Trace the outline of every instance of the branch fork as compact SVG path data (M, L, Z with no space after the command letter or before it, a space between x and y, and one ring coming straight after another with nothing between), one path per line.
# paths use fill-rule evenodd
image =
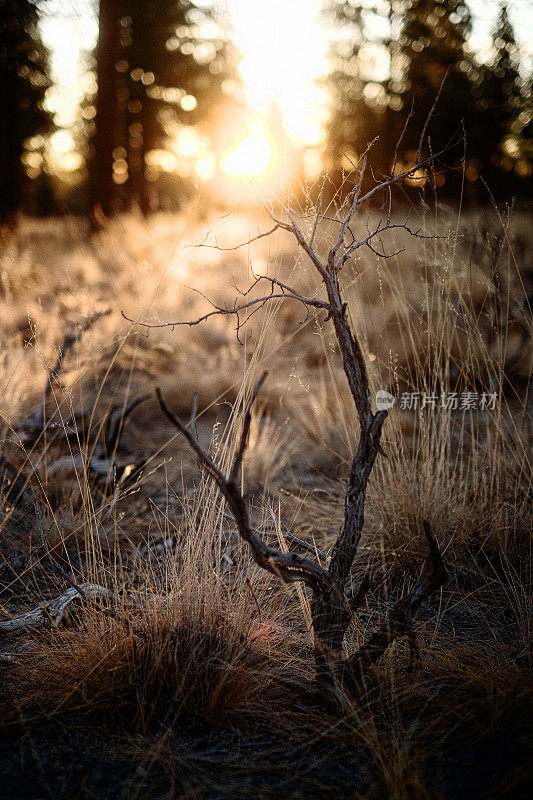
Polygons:
M295 552L285 553L266 544L252 528L246 503L238 486L238 476L248 439L252 406L266 378L264 373L254 387L245 410L241 434L229 472L226 476L199 443L192 430L193 426L184 424L167 405L158 388L156 392L162 410L172 425L184 435L202 467L212 477L228 504L241 538L247 542L257 565L288 583L300 580L310 588L317 682L341 709L348 706L347 686L360 684L374 664L397 638L408 636L413 647L412 620L424 601L444 584L446 573L442 559L428 522L423 522L428 551L417 582L393 607L384 623L358 651L345 658L343 654L344 638L356 610L363 602L369 585L366 576L352 596L347 591L363 528L367 486L376 457L383 452L379 441L388 413L383 410L373 411L369 379L361 346L350 324L339 279L344 265L358 249L365 247L383 259L393 255L386 252L381 237L387 231L398 227L417 238L429 238L409 226L409 215L402 225L391 223L392 187L428 164L441 153L423 160L420 147L417 162L412 168L383 179L363 194L362 189L367 162L367 152L363 153L354 187L347 199L347 212L335 221L339 223L338 236L324 261L317 252L314 241L320 218L326 218L319 206L312 228L311 238L307 238L293 210L282 201L282 217L266 206L274 227L249 241L267 236L280 229L290 233L313 264L321 280L326 299L304 297L287 284L266 275L257 277L252 289L262 281L270 283L270 294L224 309L214 304L212 311L195 320L164 323L158 326L194 325L214 315L237 315L237 333L242 324L239 313L251 309L250 314L272 299L295 299L306 307L327 311L326 319L332 321L346 376L359 421L359 442L350 467L345 492L344 524L332 551L328 567ZM381 221L361 238L356 235L352 223L360 209L378 193L384 193L388 200L386 219Z

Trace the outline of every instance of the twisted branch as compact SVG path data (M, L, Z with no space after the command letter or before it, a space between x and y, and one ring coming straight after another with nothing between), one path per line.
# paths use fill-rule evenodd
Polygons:
M201 465L215 481L229 505L241 538L249 544L253 558L260 567L277 576L287 583L303 581L314 589L323 590L329 586L329 577L327 571L319 564L296 553L285 553L266 544L252 528L246 503L236 482L247 443L253 404L266 377L265 372L255 386L245 412L240 440L229 473L227 477L200 445L188 426L181 421L168 406L162 396L160 389L156 388L156 394L162 410L172 425L185 436L189 445L198 457Z
M293 210L285 203L281 203L283 219L267 206L273 225L270 231L252 238L246 244L281 229L290 233L312 262L325 289L326 300L301 296L295 289L276 278L265 275L258 276L248 291L239 293L244 297L261 281L270 282L271 294L225 308L211 302L213 310L193 320L157 324L139 323L145 327L165 327L177 325L196 325L212 316L233 314L237 315L237 333L241 325L239 312L252 308L251 314L271 299L294 299L309 308L328 311L326 319L331 319L342 358L343 366L359 421L359 442L349 471L345 496L344 523L326 569L316 561L293 552L285 553L266 544L252 529L246 504L236 482L248 440L252 406L265 379L264 374L255 386L245 409L242 429L233 462L227 477L201 447L190 426L184 425L165 403L160 391L156 390L161 408L173 426L185 436L201 465L217 484L228 504L241 537L250 547L253 558L260 567L288 582L303 581L312 591L311 610L315 640L315 656L318 680L338 705L345 707L347 702L344 684L346 674L359 681L396 638L405 635L412 637L411 621L424 600L440 587L447 577L438 548L427 523L424 528L428 544L428 553L419 578L412 589L394 606L386 622L360 650L345 660L343 656L343 643L354 609L362 604L368 588L368 578L364 578L358 589L350 596L347 591L351 570L357 554L364 523L364 509L368 482L377 455L381 452L380 439L387 411L373 411L369 380L362 348L350 324L339 278L344 265L357 249L366 246L379 257L388 258L380 236L391 229L403 229L413 237L426 237L409 226L409 215L403 224L392 224L391 219L392 187L433 161L441 152L422 160L420 147L416 165L399 174L388 177L362 195L362 188L367 162L367 151L362 156L357 183L349 196L349 205L344 217L338 220L340 226L338 235L325 260L320 257L314 244L318 221L318 211L309 238L304 233ZM350 224L361 207L381 191L387 191L389 200L386 222L381 221L361 239L356 236ZM344 242L348 233L352 237L349 245Z

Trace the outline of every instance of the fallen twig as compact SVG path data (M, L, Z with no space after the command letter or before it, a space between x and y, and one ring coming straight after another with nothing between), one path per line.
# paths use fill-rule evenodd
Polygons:
M72 601L82 598L86 600L101 596L112 596L112 592L104 587L97 584L84 583L70 588L57 598L44 602L29 612L15 616L7 620L0 621L0 632L7 633L15 633L30 627L36 627L47 624L57 628L64 616L67 608Z

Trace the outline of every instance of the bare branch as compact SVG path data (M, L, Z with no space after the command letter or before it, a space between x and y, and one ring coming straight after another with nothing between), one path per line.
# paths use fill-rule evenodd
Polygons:
M198 410L199 396L197 391L193 395L193 401L191 411L189 424L189 428L192 434L198 443L197 417L198 415Z
M394 154L391 171L391 175L394 175L396 169L399 149L404 137L410 122L414 115L414 98L411 103L411 108L406 118L403 128L399 137L396 144Z
M202 243L198 245L189 245L195 248L199 247L218 250L222 252L229 252L238 250L253 243L254 242L263 238L268 237L280 229L287 229L279 223L276 223L270 230L260 233L253 237L237 245L230 247L222 247L215 243L214 245Z
M375 254L381 258L390 258L402 252L403 248L397 250L386 254L383 245L381 253L372 246L372 240L377 237L386 232L397 229L406 231L412 238L425 239L439 239L444 237L433 234L424 234L417 230L410 228L407 223L392 223L388 220L384 224L378 223L378 227L367 235L364 239L356 240L354 235L354 243L347 248L338 259L336 266L337 271L341 269L344 264L356 250L364 246L368 246Z
M283 226L294 235L299 245L306 253L316 268L323 280L326 278L327 273L325 265L324 265L314 249L307 241L303 233L298 225L294 216L291 211L286 209L292 224L284 223L276 217L270 209L267 209L273 221Z
M113 407L106 418L102 438L102 445L105 456L110 457L115 454L119 446L126 421L133 411L142 403L149 399L149 395L143 395L125 404L121 404Z
M380 439L387 411L373 411L368 372L360 342L350 323L338 273L357 249L367 247L380 258L390 258L395 252L387 253L382 237L388 230L401 229L416 238L436 238L409 227L409 213L403 224L392 222L392 187L432 163L447 148L422 160L420 147L416 164L400 173L377 181L373 188L361 194L371 142L361 159L357 182L349 194L343 217L334 220L339 226L338 235L325 261L317 253L314 244L319 221L327 218L317 210L309 240L304 233L297 215L286 202L280 201L282 219L270 207L265 206L274 226L269 233L282 229L292 234L301 250L306 253L321 279L327 296L327 300L305 297L278 278L267 275L254 275L255 280L245 292L236 291L245 299L262 280L270 284L270 294L224 308L211 302L213 310L192 321L158 324L139 323L145 327L166 327L176 325L195 325L217 314L237 315L237 333L243 323L238 313L251 310L244 322L264 304L273 299L293 299L305 306L327 311L327 319L331 319L360 425L358 445L351 464L346 487L343 527L334 546L326 569L316 560L311 560L293 552L286 553L267 545L251 527L247 505L238 487L238 478L248 439L252 408L265 377L264 374L254 388L245 409L240 437L228 477L202 448L189 426L185 426L168 407L157 389L160 406L173 426L184 435L202 467L213 479L227 502L241 538L249 544L255 564L288 582L303 581L312 589L311 610L315 640L315 655L318 683L325 687L338 705L345 708L347 700L342 677L345 671L357 679L361 679L396 637L410 634L412 617L425 599L443 583L446 577L441 557L428 525L424 523L429 552L420 576L413 589L396 604L387 621L356 654L343 661L343 640L355 610L363 603L368 587L368 577L364 579L355 595L349 595L347 587L363 530L367 486L377 455L382 452ZM381 191L386 191L386 221L381 220L361 238L350 227L358 209ZM310 550L311 546L291 534L293 543ZM268 232L251 238L250 242L269 234Z
M373 196L386 189L404 180L434 161L446 152L451 147L449 143L435 154L431 154L426 158L417 162L415 165L394 176L389 177L378 183L371 189L366 192L360 199L360 205L370 200Z
M317 563L294 553L284 553L276 548L270 547L253 531L250 521L247 506L241 493L234 481L226 478L220 469L194 438L190 431L166 404L158 387L156 392L161 408L171 423L175 427L184 435L192 449L198 457L201 464L216 482L222 494L228 503L241 538L249 544L253 558L260 567L288 582L303 581L313 588L324 591L330 583L327 571Z
M57 598L44 602L28 613L19 615L7 620L0 621L0 633L16 633L28 628L49 624L53 627L57 627L61 622L70 603L80 597L86 600L90 600L102 596L112 596L111 592L103 586L96 584L85 583L70 588Z
M281 524L283 528L283 537L292 543L312 553L317 556L325 562L329 561L329 554L317 547L315 543L312 544L305 540L298 537L289 530L286 524L282 520ZM277 528L269 528L267 529L263 528L261 532L265 535L278 535L278 532Z
M111 313L111 308L96 312L87 318L72 331L67 332L59 349L58 357L55 365L49 371L47 387L45 391L45 397L47 397L51 389L54 382L56 381L64 359L67 354L81 339L84 334L101 318L107 316Z
M341 225L337 241L330 251L328 258L328 265L331 270L335 269L335 258L340 247L344 245L344 239L350 223L358 207L360 194L366 168L367 158L365 153L360 171L358 182L354 191L354 195L352 204Z
M64 336L63 341L59 348L57 359L53 367L48 368L47 383L40 404L19 426L26 434L42 433L45 415L46 404L55 383L62 368L65 357L80 341L84 334L101 318L107 316L111 313L111 308L105 310L96 312L85 319L82 323L75 325L73 329L67 331Z
M379 443L382 427L387 417L387 411L378 411L367 430L362 431L357 451L354 457L347 483L345 502L345 519L342 531L334 547L330 567L330 574L333 582L344 587L348 579L351 566L355 558L361 536L364 520L364 508L367 482L379 449Z
M148 329L187 326L193 327L201 323L214 316L225 315L237 315L241 312L254 307L260 307L270 300L279 299L285 300L290 299L296 300L304 305L310 305L319 309L327 309L326 303L315 298L306 298L292 291L288 291L280 293L273 293L257 298L245 303L228 308L221 307L209 300L214 309L199 317L192 320L180 320L162 323L148 323L136 320L127 316L122 310L121 313L124 319L131 323ZM242 327L239 323L238 328Z
M284 531L283 535L290 541L316 555L327 563L330 557L327 553L316 546L316 544L312 544L298 537L288 530L284 524Z
M265 280L287 292L287 297L300 301L303 304L320 309L329 310L329 304L325 301L314 298L310 298L297 293L292 287L278 279L267 275L257 275L257 280Z

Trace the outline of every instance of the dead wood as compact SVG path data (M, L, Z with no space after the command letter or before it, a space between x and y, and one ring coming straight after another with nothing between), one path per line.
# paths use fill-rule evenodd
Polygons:
M74 325L67 330L58 351L58 355L55 364L48 368L47 379L41 402L31 414L19 423L18 428L23 438L24 443L29 443L42 435L46 428L54 424L52 419L46 422L46 406L54 386L57 381L62 370L65 357L81 340L84 334L91 329L96 322L103 317L108 316L111 312L111 308L96 312L87 318L81 323Z
M100 433L92 443L88 443L88 455L71 455L57 459L48 466L48 476L70 472L87 472L90 481L106 492L126 483L131 483L138 477L144 466L144 462L136 462L122 466L117 465L116 458L125 424L131 414L139 404L149 398L147 394L126 403L114 405L107 415ZM59 348L56 363L48 369L46 386L40 403L33 412L19 423L16 428L19 441L23 446L34 445L49 429L60 433L64 439L79 441L84 419L84 414L78 414L68 421L53 418L46 420L46 407L54 386L60 376L66 355L81 341L84 334L91 329L97 321L111 313L111 308L101 311L97 311L82 322L68 329Z
M104 587L97 584L85 583L71 587L58 597L44 602L29 612L15 616L10 619L0 621L0 633L16 633L30 627L46 626L57 627L64 617L67 607L76 599L92 600L98 597L112 596L112 592Z
M2 493L2 512L9 514L16 512L25 516L29 513L33 512L39 540L44 552L44 556L56 572L60 574L70 586L69 591L87 601L98 594L95 590L96 584L77 583L50 550L47 534L44 528L42 517L37 497L27 478L2 456L0 456L0 489ZM71 595L67 593L51 603L45 603L38 607L43 610L45 616L38 614L38 608L28 614L19 616L15 619L23 622L11 625L12 619L0 624L0 629L7 632L14 631L26 626L25 619L33 620L35 625L45 620L46 616L50 610L56 614L54 618L56 625L61 620L64 609L71 601ZM116 617L117 613L112 609L94 603L96 609L105 613L109 616ZM102 587L98 587L101 595L113 596L112 592ZM66 598L65 606L61 605L62 598ZM87 592L86 587L92 587Z
M294 552L286 553L268 545L252 528L247 505L238 486L237 478L246 446L253 403L265 378L266 372L257 383L247 404L241 435L231 467L227 476L220 469L194 437L192 425L187 426L173 413L164 400L158 388L156 392L161 408L174 427L183 434L199 459L200 465L214 480L228 503L241 538L249 544L253 558L258 565L287 583L302 581L312 590L313 601L311 605L315 644L318 683L331 694L337 705L346 708L350 703L344 687L358 685L368 674L371 667L385 652L393 641L405 635L412 636L412 621L424 600L441 587L447 577L441 556L428 523L424 521L424 529L428 543L428 553L419 577L412 589L396 603L385 622L356 653L345 659L338 655L352 615L363 603L369 587L369 576L365 575L356 593L350 597L332 575L331 563L328 570L313 559L309 559ZM340 647L335 646L340 637ZM342 539L343 531L336 544ZM331 628L326 628L329 620ZM336 620L341 621L334 627Z
M295 552L285 553L271 547L252 529L246 503L237 484L249 430L252 406L264 380L264 374L253 389L244 414L241 434L230 470L226 476L199 443L190 426L185 426L166 404L158 389L157 394L162 409L174 427L185 436L201 465L217 484L229 506L242 539L247 542L256 563L285 582L302 581L310 588L317 679L341 707L346 707L345 674L358 683L397 637L411 635L411 622L423 601L440 588L446 577L438 547L426 522L424 528L428 543L428 554L419 578L412 590L395 605L386 622L359 651L347 659L343 658L343 641L355 611L363 602L369 584L366 576L355 592L349 595L347 588L363 530L367 486L376 457L382 452L380 438L388 411L373 410L369 379L361 345L350 323L340 281L342 270L347 261L364 247L381 258L389 258L396 253L386 251L382 236L393 229L400 229L417 238L434 238L410 227L409 214L401 225L391 222L392 187L419 170L428 167L437 156L422 158L422 145L427 125L422 134L416 165L408 170L379 180L374 187L363 194L362 189L369 152L364 153L354 172L354 185L345 202L343 212L333 220L339 227L338 237L323 260L313 243L320 219L326 216L318 209L312 224L311 236L306 236L302 222L286 203L281 202L281 212L276 214L271 207L267 207L274 228L245 242L241 246L279 230L289 232L310 260L321 280L323 298L303 296L292 287L270 275L256 275L250 290L239 292L244 299L255 286L268 286L271 293L225 308L212 303L212 310L198 319L153 325L142 322L146 327L196 325L214 315L234 315L238 337L241 327L253 313L271 299L292 299L317 312L326 311L326 320L331 320L359 422L359 441L349 470L344 501L344 524L332 551L327 567ZM379 194L385 197L385 217L371 229L367 220L365 235L356 233L354 223L366 203Z

